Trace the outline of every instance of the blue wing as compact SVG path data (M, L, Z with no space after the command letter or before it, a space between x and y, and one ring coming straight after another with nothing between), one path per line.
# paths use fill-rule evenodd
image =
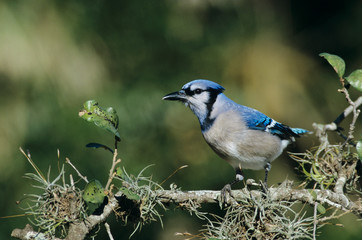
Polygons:
M254 109L245 106L241 106L242 108L242 114L243 118L245 121L247 126L251 129L265 131L278 136L282 139L293 139L293 137L299 137L299 135L307 132L309 131L299 128L291 128L286 125L285 125L274 120L262 113Z

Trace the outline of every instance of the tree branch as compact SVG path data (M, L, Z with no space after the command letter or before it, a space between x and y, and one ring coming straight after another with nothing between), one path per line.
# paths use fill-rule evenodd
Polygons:
M315 202L325 203L331 206L336 207L344 211L350 211L358 215L362 215L362 206L361 199L356 202L351 201L343 194L339 194L329 190L321 190L317 189L313 190L303 189L299 190L297 189L277 187L279 188L268 188L268 194L271 200L276 201L298 201L309 204L313 206ZM188 201L195 201L198 203L215 203L219 202L220 196L220 191L211 191L207 190L197 191L187 191L187 192L167 190L161 190L156 193L163 203L180 203ZM249 191L245 188L240 190L233 190L232 195L236 201L244 199L246 194L250 194L254 197L261 197L262 195L261 191L255 190ZM317 196L316 201L311 193L311 190L315 192Z
M34 231L31 225L27 224L26 225L24 229L14 229L11 234L11 237L23 240L31 240L36 238L37 236L38 238L39 239L52 239L46 237L45 234ZM58 238L57 238L53 238L53 240L62 240Z
M290 181L287 180L278 187L272 187L268 189L268 197L273 201L298 201L309 204L313 206L317 203L326 204L346 212L351 212L359 216L362 216L362 203L360 198L354 202L349 199L346 195L334 192L331 190L324 190L316 189L312 190L304 189L292 189ZM171 203L178 204L186 203L191 201L198 204L207 203L219 203L220 195L220 191L207 190L193 191L165 190L156 190L155 194L161 203ZM114 196L110 197L108 204L104 208L102 215L92 215L82 222L78 223L72 223L69 229L68 236L64 239L69 240L85 239L86 235L99 224L103 223L115 209L118 209L119 205L117 198L124 196L122 192L118 192ZM249 191L247 187L239 190L233 190L232 193L233 198L229 198L228 204L233 204L250 196L257 198L262 197L263 193L258 190L253 190ZM28 224L24 229L16 229L12 231L12 236L19 239L30 239L25 237L27 234L35 232Z

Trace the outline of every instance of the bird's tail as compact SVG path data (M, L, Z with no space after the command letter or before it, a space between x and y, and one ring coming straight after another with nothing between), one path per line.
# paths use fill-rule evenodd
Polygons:
M291 128L291 129L295 134L300 135L305 134L303 133L308 133L309 131L304 129L298 128Z

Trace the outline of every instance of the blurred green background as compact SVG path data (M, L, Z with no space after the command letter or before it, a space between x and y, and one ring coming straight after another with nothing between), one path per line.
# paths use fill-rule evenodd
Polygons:
M53 177L57 174L57 149L60 150L61 164L67 156L88 179L97 178L105 184L112 157L107 151L84 148L88 142L99 142L112 146L114 136L80 119L77 114L85 100L96 99L102 107L114 106L120 118L120 131L122 140L119 150L122 163L129 173L136 174L147 165L154 164L145 174L160 182L182 165L189 165L163 185L166 189L173 181L184 190L211 189L218 190L235 177L233 169L215 155L203 140L196 117L182 105L160 100L165 94L178 90L187 82L200 78L216 81L226 88L226 95L237 102L253 107L288 125L310 129L313 122L325 123L333 121L347 105L344 97L336 91L340 86L334 70L318 54L322 52L337 54L347 62L346 74L362 65L362 2L357 0L345 1L253 1L233 0L85 1L67 0L29 1L12 0L0 2L0 184L2 196L0 200L1 216L21 214L22 210L14 203L32 190L30 182L22 177L26 172L34 172L18 148L29 149L36 164L45 172L51 165ZM175 231L197 233L202 224L194 217L172 207L165 213L163 230L158 222L147 225L131 239L184 239L175 235ZM357 239L362 233L361 227L354 216L348 215L339 220L345 227L328 226L322 229L321 239ZM297 164L284 154L273 165L268 184L276 184L287 178L301 181L295 168ZM11 230L25 227L26 217L1 219L0 239L9 239ZM109 224L116 239L126 239L133 230L132 224L126 227L112 219ZM301 139L291 151L300 152L318 143L312 135ZM246 178L262 179L263 171L246 171ZM102 226L97 239L108 239ZM351 88L352 99L360 94ZM67 165L67 173L76 174ZM362 133L358 125L356 137Z

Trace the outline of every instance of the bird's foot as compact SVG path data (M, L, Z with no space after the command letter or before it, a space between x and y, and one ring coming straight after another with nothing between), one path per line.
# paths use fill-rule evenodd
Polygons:
M262 183L260 183L262 190L263 193L266 194L267 194L268 190L267 182L263 182L259 181Z
M231 184L227 184L222 188L220 196L220 203L223 204L229 202L229 198L232 197L233 197L231 191Z

